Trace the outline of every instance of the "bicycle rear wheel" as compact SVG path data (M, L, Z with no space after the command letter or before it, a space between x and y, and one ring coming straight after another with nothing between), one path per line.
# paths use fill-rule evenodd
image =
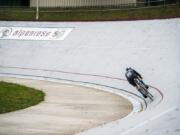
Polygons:
M155 100L153 99L153 95L152 94L148 92L147 96L151 99L151 101Z

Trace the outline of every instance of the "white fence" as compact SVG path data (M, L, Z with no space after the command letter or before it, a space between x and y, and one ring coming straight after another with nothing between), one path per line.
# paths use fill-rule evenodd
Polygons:
M128 6L136 6L137 0L39 0L39 7L48 7L52 8L57 7L65 8L72 7L98 7L115 6L121 6L119 5ZM36 7L37 3L37 0L30 0L30 7Z

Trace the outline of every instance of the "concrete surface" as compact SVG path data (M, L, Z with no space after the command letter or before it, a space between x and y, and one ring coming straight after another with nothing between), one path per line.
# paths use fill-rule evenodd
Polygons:
M5 78L1 77L0 80L16 83L32 87L43 90L46 94L45 101L37 105L23 110L0 115L0 135L62 135L70 135L107 123L120 119L128 115L132 111L132 107L131 103L127 100L117 95L95 89L80 86L68 85L63 84L44 81L32 80L12 78Z
M95 22L0 22L0 26L18 26L41 27L72 27L74 28L70 35L63 41L56 42L54 41L30 41L0 40L0 71L4 76L7 73L54 77L64 79L69 79L77 81L83 81L113 86L139 94L127 83L123 83L117 79L112 78L124 78L125 68L131 66L141 73L146 83L156 87L162 92L164 96L162 101L158 105L152 106L153 103L149 103L150 108L141 113L132 115L119 120L81 133L81 135L118 135L122 134L131 135L147 134L149 135L160 134L179 135L180 121L179 109L180 107L180 80L179 82L180 66L179 62L180 56L180 18L175 19L138 21ZM57 70L66 71L64 72L57 72L41 70L26 70L21 68L46 69ZM109 78L105 78L97 76L91 76L86 74L109 76ZM86 75L71 74L73 73L85 73ZM8 67L19 67L17 68L6 68Z

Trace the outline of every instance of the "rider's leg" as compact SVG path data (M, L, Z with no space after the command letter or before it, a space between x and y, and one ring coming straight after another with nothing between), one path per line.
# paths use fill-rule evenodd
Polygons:
M145 95L142 96L145 98L147 98L147 96Z
M142 93L138 86L135 86L137 90L141 93L144 98L147 98L147 96Z
M142 79L140 80L141 82L146 88L147 89L150 87L144 83Z

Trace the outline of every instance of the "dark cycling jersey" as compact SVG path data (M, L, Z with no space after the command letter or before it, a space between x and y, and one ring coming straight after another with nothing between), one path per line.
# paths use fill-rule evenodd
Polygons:
M135 78L142 78L140 74L136 71L133 69L131 68L127 70L125 74L126 77L128 81L131 85L136 86L136 83L134 81Z

